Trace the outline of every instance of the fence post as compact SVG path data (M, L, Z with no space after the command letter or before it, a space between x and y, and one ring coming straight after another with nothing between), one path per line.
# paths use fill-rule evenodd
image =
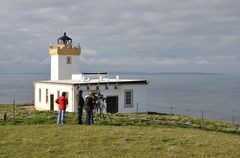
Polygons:
M137 105L136 109L136 113L138 113L138 101L137 104L135 105Z
M13 100L13 107L12 111L13 117L14 119L15 111L15 100Z
M203 125L204 115L204 111L201 111L201 119Z
M4 122L7 121L7 112L5 112L3 116L3 120Z

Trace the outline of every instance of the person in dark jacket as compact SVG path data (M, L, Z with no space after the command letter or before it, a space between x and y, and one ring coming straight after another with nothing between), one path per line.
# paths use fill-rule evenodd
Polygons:
M82 91L81 89L76 97L77 104L78 116L78 124L82 124L82 117L84 102L84 100L82 96Z
M91 91L90 90L87 96L85 96L84 109L86 112L86 119L85 121L86 125L91 125L91 116L92 112L91 114L94 105L93 104L93 100L94 102L93 97L93 92Z
M62 122L62 124L65 124L65 111L66 107L68 104L68 100L66 96L66 93L64 92L62 92L62 96L58 97L55 101L58 105L58 110L59 108L58 113L57 125L58 124L60 124L60 119Z
M93 96L92 98L92 102L90 110L90 124L93 125L94 123L94 112L93 111L96 105L96 102ZM94 94L93 93L93 95L94 95Z

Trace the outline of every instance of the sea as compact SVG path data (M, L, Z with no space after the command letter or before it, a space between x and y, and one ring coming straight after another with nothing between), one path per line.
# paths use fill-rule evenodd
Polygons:
M240 75L226 74L209 74L187 73L170 73L148 74L145 73L141 74L130 74L121 74L119 78L145 79L149 81L149 88L148 92L149 98L149 106L148 111L160 113L177 114L190 116L207 119L219 120L223 120L236 123L240 123ZM14 99L16 103L33 103L33 81L48 80L50 79L50 74L0 74L0 104L12 104Z

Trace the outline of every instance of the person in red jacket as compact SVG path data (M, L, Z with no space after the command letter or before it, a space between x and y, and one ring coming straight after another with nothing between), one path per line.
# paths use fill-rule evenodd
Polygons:
M58 104L58 110L59 108L58 113L57 125L58 124L60 124L60 119L62 122L62 124L65 124L65 111L66 107L68 104L68 100L66 96L66 93L64 92L62 92L62 96L58 97L55 102Z

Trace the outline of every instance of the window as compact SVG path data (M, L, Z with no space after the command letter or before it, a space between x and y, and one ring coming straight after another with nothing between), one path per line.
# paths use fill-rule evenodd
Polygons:
M46 103L48 103L48 89L46 89Z
M39 88L39 102L41 102L41 88Z
M72 64L72 60L71 56L67 56L66 59L66 63L68 64Z
M124 95L126 97L124 98L125 100L125 107L133 107L133 90L125 90L124 94L125 93Z
M60 95L60 91L57 91L57 97L61 96Z
M69 97L69 93L68 92L65 92L66 94L67 99Z

